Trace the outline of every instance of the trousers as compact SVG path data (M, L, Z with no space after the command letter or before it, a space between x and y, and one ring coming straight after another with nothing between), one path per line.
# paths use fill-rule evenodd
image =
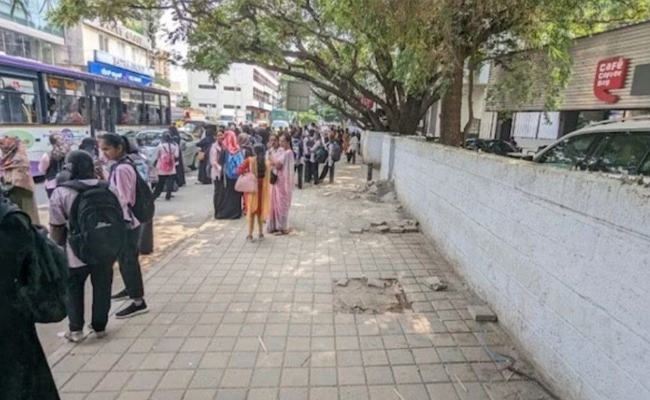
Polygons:
M126 245L124 250L118 259L120 272L123 279L128 294L131 299L140 299L144 297L144 291L141 267L139 261L139 242L141 226L127 231L126 240Z
M85 307L84 294L85 283L89 275L92 285L92 326L95 331L104 331L106 327L111 304L111 290L113 278L113 270L111 265L87 265L82 267L70 268L69 291L69 298L66 306L68 314L70 331L79 331L83 330L84 322L84 311Z

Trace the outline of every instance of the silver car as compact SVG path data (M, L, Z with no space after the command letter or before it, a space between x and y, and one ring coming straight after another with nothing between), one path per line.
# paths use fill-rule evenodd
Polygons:
M152 130L134 131L126 133L125 136L130 137L135 139L139 145L144 147L149 159L154 161L158 159L158 146L161 142L164 134L170 132L166 129L160 129L158 130ZM179 133L181 137L180 150L184 166L194 171L197 167L197 157L198 149L196 145L198 140L188 133L180 131Z

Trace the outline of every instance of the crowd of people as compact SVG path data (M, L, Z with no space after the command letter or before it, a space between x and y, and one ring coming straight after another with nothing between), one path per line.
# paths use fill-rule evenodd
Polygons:
M155 209L154 202L164 191L167 201L173 197L173 192L186 183L178 129L171 127L163 135L153 161L133 139L113 133L104 133L98 140L86 137L75 151L57 134L49 136L51 150L42 156L38 168L45 179L44 185L50 203L48 228L41 227L35 197L35 187L27 154L18 137L0 138L2 185L0 196L0 256L1 272L0 332L2 353L15 356L10 362L0 363L0 386L12 398L59 399L34 327L34 322L55 322L67 317L69 329L65 336L70 342L80 342L93 333L98 339L105 336L112 300L131 299L115 314L115 318L128 318L148 312L139 258L140 254L152 251L152 222ZM208 125L197 145L199 165L197 184L211 184L213 189L214 218L229 220L247 217L247 241L263 240L266 234L285 235L290 232L289 218L294 187L303 188L303 181L317 185L327 178L333 182L336 163L346 154L347 162L356 162L360 136L341 129L295 126L275 133L268 128L254 129L248 125L232 126L220 129ZM88 278L92 284L92 315L90 324L86 326L84 318L84 291ZM112 295L113 266L117 262L125 288ZM23 311L38 302L39 312L31 316ZM42 279L21 279L31 274ZM41 277L50 277L46 285ZM257 237L252 236L257 225Z

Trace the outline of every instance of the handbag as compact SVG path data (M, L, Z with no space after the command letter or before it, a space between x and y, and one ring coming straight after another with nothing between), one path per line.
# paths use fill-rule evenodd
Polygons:
M199 161L203 161L205 159L206 153L202 151L199 151L197 154L197 160Z
M270 174L270 184L276 184L277 180L278 180L278 176L276 172L272 170Z
M257 178L251 172L242 174L238 177L235 185L235 189L237 192L248 193L253 193L257 192Z

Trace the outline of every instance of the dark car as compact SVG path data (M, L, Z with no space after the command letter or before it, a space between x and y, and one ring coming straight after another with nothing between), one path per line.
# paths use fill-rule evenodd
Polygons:
M617 120L591 125L574 132L562 138L539 152L533 157L533 161L561 168L603 172L617 174L643 175L650 176L650 118L640 119Z
M489 140L477 138L471 138L466 140L465 144L465 148L475 151L480 151L499 155L506 156L510 153L517 153L519 150L508 141L495 139Z

